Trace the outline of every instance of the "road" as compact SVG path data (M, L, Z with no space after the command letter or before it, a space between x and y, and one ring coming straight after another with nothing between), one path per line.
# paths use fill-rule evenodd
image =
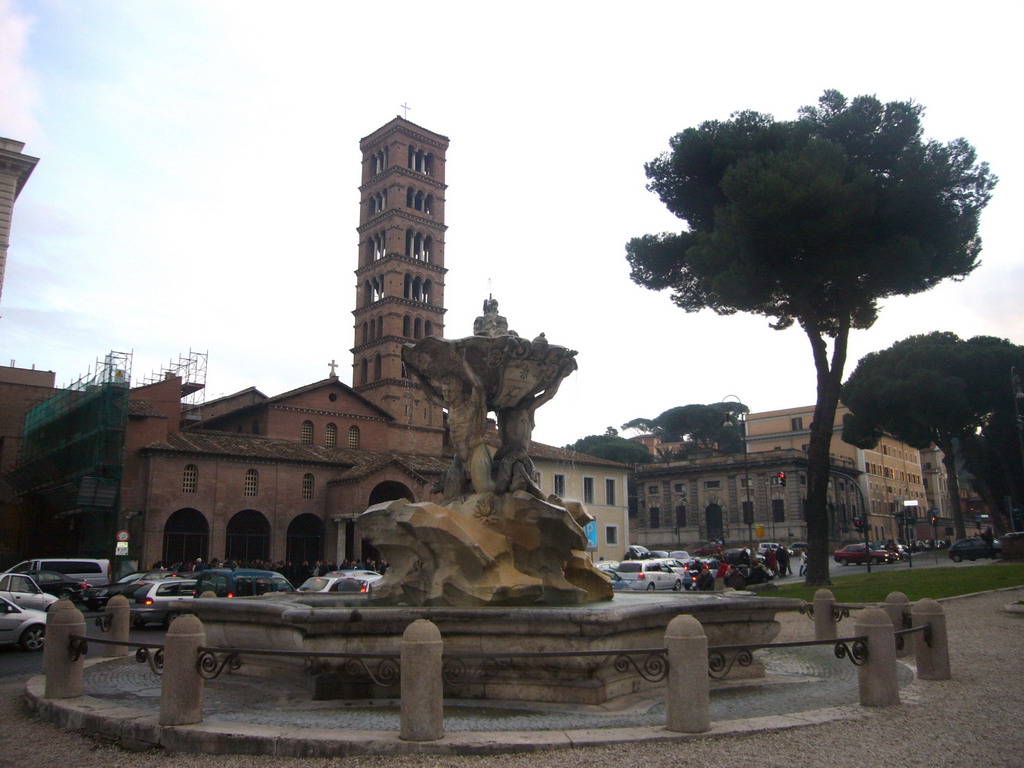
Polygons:
M0 678L25 677L42 672L42 652L26 652L15 646L2 646L0 650ZM164 633L162 628L154 626L150 628L130 630L129 641L144 643L149 642L162 644ZM86 636L100 638L104 636L101 630L95 626L95 619L100 613L86 612ZM96 658L102 656L103 646L99 644L90 644L86 658Z

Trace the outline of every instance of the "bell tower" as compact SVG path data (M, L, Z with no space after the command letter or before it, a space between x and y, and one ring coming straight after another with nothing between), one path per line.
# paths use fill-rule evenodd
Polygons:
M450 140L398 116L359 142L362 155L356 307L354 311L353 389L391 413L401 425L443 430L443 410L428 401L422 389L406 374L401 357L402 345L429 336L444 336L444 253L445 155Z

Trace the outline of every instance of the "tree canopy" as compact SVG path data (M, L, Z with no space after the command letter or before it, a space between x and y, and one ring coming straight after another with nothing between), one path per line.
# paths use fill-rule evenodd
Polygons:
M948 331L910 337L862 358L842 389L842 401L851 411L844 417L843 440L862 448L873 448L885 433L920 449L934 443L943 451L957 538L966 535L959 499L956 460L985 480L986 496L991 496L988 487L995 483L986 450L994 440L1004 440L1014 420L1010 370L1024 367L1024 348L1000 338L981 336L964 341ZM1000 514L997 501L994 512Z
M753 111L736 112L728 121L708 121L672 137L669 152L645 165L650 188L687 226L682 232L636 237L625 246L633 281L654 290L670 289L672 301L688 312L709 308L722 316L742 311L765 315L778 330L798 324L809 339L816 370L817 396L808 452L807 520L810 549L808 584L828 584L827 539L827 495L830 441L851 329L872 326L881 299L925 291L945 279L963 279L977 266L981 245L978 235L979 217L997 180L964 139L943 143L922 140L921 106L911 101L883 103L873 96L846 97L831 89L815 105L801 108L795 121L781 121Z
M565 447L567 449L626 464L649 463L653 461L653 457L646 447L634 441L606 432L602 435L592 435L584 437ZM613 433L615 429L608 428Z
M641 418L634 419L622 425L623 430L631 429L655 435L667 443L689 441L697 448L719 450L726 453L742 452L743 442L739 416L749 412L748 407L738 402L722 402L713 404L691 404L668 409L653 419Z

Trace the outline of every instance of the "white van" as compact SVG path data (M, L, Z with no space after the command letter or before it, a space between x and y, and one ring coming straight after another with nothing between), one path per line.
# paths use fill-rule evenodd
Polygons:
M72 578L86 581L95 586L105 585L113 582L110 561L106 559L64 558L42 558L23 561L7 569L6 573L30 571L53 571L62 573Z

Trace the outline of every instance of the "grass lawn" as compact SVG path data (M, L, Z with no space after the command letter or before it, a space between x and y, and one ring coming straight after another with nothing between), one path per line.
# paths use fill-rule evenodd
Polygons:
M925 597L935 599L1008 587L1024 585L1024 563L998 563L990 565L954 568L946 567L916 568L904 568L868 574L864 571L853 575L835 578L830 589L839 603L864 603L883 602L888 594L895 591L903 592L912 602ZM762 594L773 597L793 597L811 601L818 588L792 584Z

